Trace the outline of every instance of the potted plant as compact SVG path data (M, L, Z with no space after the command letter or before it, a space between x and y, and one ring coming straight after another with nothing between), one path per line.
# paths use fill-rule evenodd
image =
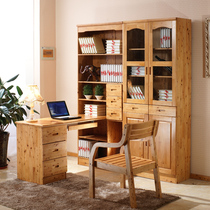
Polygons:
M95 86L95 97L98 99L96 100L101 100L103 97L103 93L104 89L102 85L99 84Z
M90 84L86 84L85 86L84 84L83 91L83 95L87 98L85 99L90 99L92 97L93 93L93 89L91 85Z
M22 104L19 103L19 99L20 97L23 93L20 87L16 85L17 94L12 91L14 86L12 85L11 85L7 87L5 85L15 80L19 75L17 75L5 82L4 83L0 77L0 168L6 168L7 166L7 150L9 135L9 133L5 131L7 129L8 125L14 123L14 125L16 121L23 120L23 116L25 115L26 116L27 114Z

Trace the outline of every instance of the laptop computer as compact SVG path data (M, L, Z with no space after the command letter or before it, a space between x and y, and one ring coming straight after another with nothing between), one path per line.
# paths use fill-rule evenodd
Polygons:
M47 102L48 109L50 114L51 118L61 120L65 120L78 119L82 117L78 116L72 116L70 115L67 107L65 101L55 101L51 102Z

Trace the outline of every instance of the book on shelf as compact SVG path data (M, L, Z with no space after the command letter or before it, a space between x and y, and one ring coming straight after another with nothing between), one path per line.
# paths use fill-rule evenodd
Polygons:
M101 64L100 70L101 72L101 82L110 82L121 83L123 80L123 72L122 65L120 64Z
M122 45L121 40L106 40L106 54L120 54L122 51Z
M162 101L172 101L172 90L166 89L162 89L160 90L159 91L159 100Z
M128 92L131 98L134 99L140 99L144 100L145 99L144 92L144 86L142 85L132 85L132 84L131 80L128 80Z
M91 150L93 146L96 142L96 141L91 140L87 140L79 139L78 144L78 156L80 157L89 158Z
M85 115L90 116L105 116L106 114L106 105L89 104L88 104L85 104L84 107L84 111Z
M160 31L160 47L163 48L170 48L171 46L171 34L170 36L171 32L171 29L167 28L161 28Z
M99 37L80 37L79 40L80 47L83 54L98 54L105 53L105 51L103 43L101 38Z
M132 66L131 69L131 75L136 76L144 76L145 74L145 67L143 66Z

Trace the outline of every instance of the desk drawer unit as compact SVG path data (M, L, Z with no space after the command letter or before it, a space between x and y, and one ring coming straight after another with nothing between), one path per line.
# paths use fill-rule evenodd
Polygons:
M106 115L107 119L118 120L122 120L122 84L107 84L106 90L107 100L107 110Z
M42 134L43 138L43 184L45 184L51 182L51 180L56 181L62 179L66 177L67 165L67 151L66 147L67 131L67 127L65 126L57 126L59 127L55 127L43 128Z
M51 182L60 180L66 178L67 164L67 151L66 147L67 131L67 126L58 124L49 126L43 126L37 123L31 124L26 123L24 124L17 124L17 176L19 179L40 184L45 184Z

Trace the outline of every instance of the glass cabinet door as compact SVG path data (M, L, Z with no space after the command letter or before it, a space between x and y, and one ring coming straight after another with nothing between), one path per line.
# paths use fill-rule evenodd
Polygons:
M173 21L167 21L165 22L156 22L150 23L150 32L149 37L150 45L149 68L149 104L166 105L172 105L173 97L173 84L172 84L174 72L173 71L173 62L172 58L173 50L173 43L172 41L175 37L173 26Z
M147 47L148 39L148 25L144 23L139 23L135 24L125 24L124 36L125 40L125 58L124 69L126 80L124 92L124 101L131 103L147 103L148 99L148 77L147 73L148 57L148 45Z

